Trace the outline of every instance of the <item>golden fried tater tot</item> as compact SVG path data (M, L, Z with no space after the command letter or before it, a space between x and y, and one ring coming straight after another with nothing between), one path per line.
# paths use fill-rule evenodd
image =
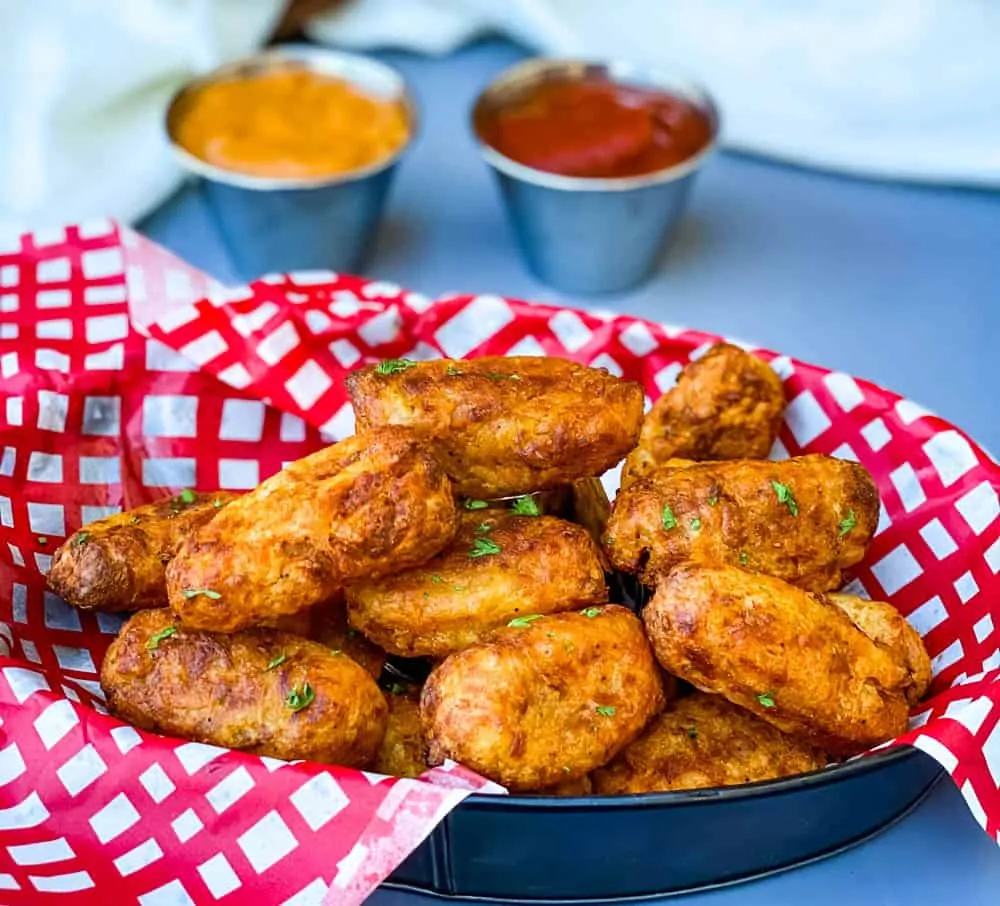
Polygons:
M894 737L907 730L909 673L853 624L843 611L821 595L811 594L773 577L753 574L735 567L683 565L662 578L644 612L645 625L657 657L664 668L706 692L714 692L747 709L782 730L834 755L850 756Z
M671 457L701 461L712 460L761 459L767 457L779 430L785 405L785 398L780 378L767 363L734 345L721 343L714 346L702 357L686 366L679 375L676 386L658 399L644 420L638 447L627 457L622 477L622 487L650 474Z
M824 767L829 760L821 751L788 735L722 697L696 693L669 703L666 710L654 719L639 738L623 750L611 763L592 774L595 791L601 794L630 794L738 785L803 773Z
M638 619L626 608L610 605L578 613L564 613L533 619L521 618L513 625L498 631L490 641L452 655L433 670L422 691L421 708L430 765L451 758L514 791L532 791L576 780L612 758L639 734L651 717L663 708L664 698L659 673Z
M309 627L306 633L307 637L334 651L345 654L363 667L377 680L381 676L383 668L387 660L387 653L364 637L360 632L350 627L348 623L344 594L340 592L329 600L311 609Z
M383 424L409 425L430 441L460 494L476 498L521 494L567 484L579 478L598 476L622 460L638 440L643 410L643 392L639 384L617 378L605 370L585 367L567 360L541 357L486 357L469 360L441 360L417 363L397 363L398 369L386 374L378 367L367 367L348 375L347 383L361 434Z
M612 565L625 572L637 574L647 585L681 562L732 564L778 577L811 591L828 591L842 586L844 571L862 561L879 519L879 494L871 477L860 464L820 455L809 455L782 461L738 461L695 464L661 471L628 487L616 498L605 540Z
M910 685L906 692L907 699L911 706L920 701L926 693L932 678L932 667L930 657L919 634L890 603L869 600L848 594L831 593L827 596L829 601L841 609L862 632L883 649L907 672L910 678Z
M607 601L607 589L597 546L584 527L547 516L517 516L505 511L483 510L465 514L453 546L424 565L380 580L355 584L347 590L348 615L351 625L390 653L403 656L444 656L482 641L492 631L520 615L551 613Z
M344 440L290 465L229 506L182 545L167 571L168 598L180 624L190 628L230 632L267 622L328 599L351 580L376 578L423 563L451 542L458 524L451 484L433 457L417 443L414 433L405 428L389 427Z
M419 690L400 689L390 692L386 697L389 709L386 732L372 767L375 772L398 777L417 777L428 770L420 715Z
M111 713L143 729L283 759L303 759L352 767L365 767L374 758L385 732L387 713L385 698L367 672L345 655L335 655L320 645L286 633L264 630L225 635L182 629L166 609L141 611L127 622L109 648L102 666L101 681Z
M239 496L230 492L199 493L185 491L178 496L145 505L92 522L73 535L55 552L48 578L49 587L69 603L83 610L126 611L167 606L165 568L184 539L215 516L221 508Z

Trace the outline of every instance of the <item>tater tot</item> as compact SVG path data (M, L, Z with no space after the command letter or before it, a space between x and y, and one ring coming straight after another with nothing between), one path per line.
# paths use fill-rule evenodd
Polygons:
M372 766L372 770L386 775L400 777L417 777L428 770L420 712L419 689L402 688L394 689L386 697L389 709L386 731L381 745Z
M238 495L230 492L196 493L188 490L175 497L145 505L89 523L73 535L55 552L48 578L49 587L70 604L81 609L119 612L167 606L165 569L186 537L211 519Z
M482 644L452 655L433 670L422 691L421 708L430 764L439 764L448 757L514 791L533 791L576 780L611 759L636 736L665 703L660 677L639 620L628 610L615 604L580 612L519 619Z
M519 615L552 613L607 601L607 589L598 549L585 528L553 517L515 515L505 511L483 510L465 514L453 545L424 565L377 581L356 583L347 590L349 623L391 653L407 657L425 656L442 657L483 640L490 633Z
M387 660L387 653L364 637L360 632L350 627L347 620L346 606L343 593L339 593L331 599L311 609L309 613L309 623L304 635L330 649L345 654L363 667L378 681Z
M780 731L765 721L721 697L697 692L670 702L664 712L656 717L639 737L622 751L611 763L592 774L595 792L602 794L630 794L728 786L755 782L803 773L824 767L829 760L821 751Z
M643 614L647 632L661 666L703 691L719 694L788 733L838 757L852 755L897 736L907 729L909 672L853 624L843 611L826 599L769 576L756 575L735 567L684 565L662 578Z
M182 545L167 571L167 587L170 606L183 626L227 633L268 622L329 599L351 580L377 578L427 561L452 541L457 527L457 513L450 483L438 464L407 428L389 427L337 443L292 464L226 508Z
M172 614L164 609L140 611L127 622L109 648L102 666L101 683L111 713L142 729L288 760L301 759L360 768L372 762L385 733L387 714L386 700L369 674L349 658L294 635L268 629L227 635L188 630L176 625Z
M612 565L625 572L639 575L647 586L681 562L728 564L776 576L811 591L822 592L841 587L845 571L862 560L879 520L879 494L870 474L858 463L820 455L809 455L776 462L747 460L696 464L666 469L627 487L616 499L604 538Z
M638 446L627 458L622 477L622 486L647 476L669 459L680 458L698 461L766 458L777 436L785 406L785 398L780 378L766 362L732 344L720 343L682 370L675 386L657 400L645 417Z
M440 360L417 363L401 361L363 368L348 376L347 383L361 434L386 424L408 425L430 442L461 495L477 498L522 494L568 484L580 478L598 476L621 461L638 440L643 410L643 392L640 384L620 379L601 369L589 368L561 358L529 357L485 357L469 360Z

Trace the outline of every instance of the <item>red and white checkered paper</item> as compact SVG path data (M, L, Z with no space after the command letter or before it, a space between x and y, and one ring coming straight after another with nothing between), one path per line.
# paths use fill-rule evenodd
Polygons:
M323 272L268 277L248 287L225 289L132 232L105 221L27 237L0 253L0 644L0 794L0 902L12 904L43 902L168 904L261 902L295 906L360 903L476 784L460 769L409 782L305 763L287 763L146 734L102 714L96 670L120 619L80 613L44 589L53 548L88 520L190 487L249 489L289 462L354 431L342 377L364 363L385 358L530 354L564 356L642 382L651 400L671 387L681 367L719 338L627 317L569 310L480 295L431 300L396 286ZM935 662L934 696L917 712L903 741L923 749L950 772L980 825L1000 839L1000 468L961 431L916 405L870 383L760 350L784 379L790 403L774 457L816 451L861 461L875 476L884 501L879 529L857 580L871 596L891 600L922 633Z

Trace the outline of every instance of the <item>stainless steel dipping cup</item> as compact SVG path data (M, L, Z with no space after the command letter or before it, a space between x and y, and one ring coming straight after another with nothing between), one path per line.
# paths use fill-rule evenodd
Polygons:
M485 161L494 170L511 224L528 267L541 281L559 290L582 294L626 291L648 277L670 241L686 207L695 176L717 145L719 115L714 101L705 89L686 79L623 63L541 59L525 61L506 70L486 87L473 106L471 121ZM482 138L477 125L487 113L502 107L541 82L598 79L618 84L661 90L690 101L710 119L711 137L705 148L677 165L643 175L621 178L586 178L562 176L523 165L499 153Z
M286 46L223 66L187 84L173 99L166 115L166 128L177 159L188 172L204 177L206 195L224 241L241 279L249 281L266 273L321 269L355 272L361 269L373 245L396 166L416 135L418 123L416 104L403 78L395 69L367 57L308 46ZM305 179L258 177L220 168L195 157L176 143L175 126L194 92L208 83L251 76L276 69L303 69L345 80L370 95L388 100L403 100L410 124L408 140L390 157L365 168L327 177Z

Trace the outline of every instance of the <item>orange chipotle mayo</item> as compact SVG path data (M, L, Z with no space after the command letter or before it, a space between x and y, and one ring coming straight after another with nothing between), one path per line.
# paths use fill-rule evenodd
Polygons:
M284 68L262 74L219 81L194 90L178 113L173 129L176 142L194 156L221 169L262 177L301 179L331 177L370 166L393 155L410 137L409 117L402 101L374 98L348 82L301 68Z

